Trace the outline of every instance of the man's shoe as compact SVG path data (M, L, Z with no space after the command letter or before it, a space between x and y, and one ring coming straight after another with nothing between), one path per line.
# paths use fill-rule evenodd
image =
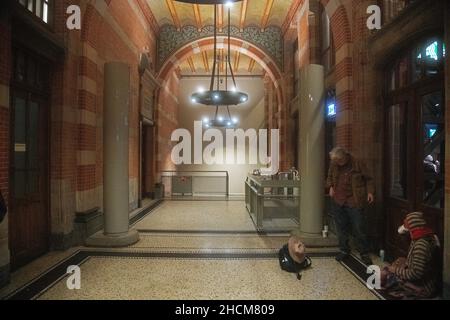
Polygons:
M364 254L360 256L363 263L368 266L373 265L373 261L372 260L368 254Z
M346 252L341 252L335 257L336 261L341 262L350 254Z

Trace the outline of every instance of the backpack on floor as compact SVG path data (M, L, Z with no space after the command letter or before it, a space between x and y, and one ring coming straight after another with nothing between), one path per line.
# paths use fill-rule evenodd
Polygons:
M312 263L311 259L307 256L305 256L305 261L304 259L303 263L297 263L291 256L290 257L288 244L286 244L280 249L278 254L279 258L279 262L281 269L287 272L292 273L296 273L297 275L297 279L301 281L302 275L302 271L307 269L311 267Z

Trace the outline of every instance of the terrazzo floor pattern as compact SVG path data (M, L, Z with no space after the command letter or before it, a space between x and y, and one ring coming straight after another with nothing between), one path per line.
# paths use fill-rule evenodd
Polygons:
M241 230L255 231L252 220L246 210L244 201L166 201L149 215L137 223L134 227L139 230L153 229L156 230L214 230L219 231L228 230L243 231Z
M294 275L280 270L276 253L281 246L287 242L288 234L257 234L243 202L239 201L166 201L132 227L141 231L141 240L136 244L127 248L117 249L89 248L94 254L81 265L81 290L69 290L66 285L67 277L63 277L35 298L47 300L136 299L189 299L253 299L277 299L290 300L313 299L353 299L364 300L377 298L372 292L343 266L337 262L330 256L313 256L313 268L304 272L302 280L298 281ZM326 248L312 248L313 253L332 253L334 249ZM113 256L98 256L94 253L103 251L118 254ZM163 253L163 256L138 256L142 253ZM20 269L13 277L20 279ZM218 253L226 256L222 257L213 256ZM119 253L127 253L126 258ZM180 252L184 257L176 257Z
M62 280L39 298L43 300L111 299L128 300L159 300L163 299L182 300L197 300L217 299L234 300L239 299L248 300L271 299L275 300L328 299L359 299L372 300L377 298L355 278L335 261L329 258L317 258L313 260L314 267L305 273L299 282L294 275L279 271L277 259L157 259L107 258L91 258L81 266L82 282L82 290L67 290L66 281Z

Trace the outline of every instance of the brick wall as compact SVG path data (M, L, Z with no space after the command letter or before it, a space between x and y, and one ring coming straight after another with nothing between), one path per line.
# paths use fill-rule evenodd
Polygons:
M377 103L382 95L377 84L378 71L373 67L372 57L369 51L370 44L369 40L372 33L366 26L367 16L367 7L378 2L375 0L364 0L360 1L353 1L352 11L352 32L353 36L352 51L352 59L347 59L345 69L353 70L352 76L353 80L353 92L349 95L349 99L354 99L350 109L352 126L351 131L351 148L354 155L365 161L369 169L372 173L375 179L376 187L376 202L375 206L370 208L371 212L368 214L369 220L369 224L373 227L368 231L375 249L380 249L384 240L380 237L383 233L384 219L382 207L383 205L383 192L382 188L383 180L383 151L382 138L381 134L383 125L383 114L380 107Z
M130 210L136 209L138 204L139 168L139 78L138 69L139 55L148 49L151 60L155 62L156 50L155 37L150 27L149 22L137 3L132 3L124 1L107 1L108 7L96 3L87 7L86 12L87 20L82 34L83 54L80 58L79 81L82 85L79 89L79 107L80 119L79 128L80 138L78 148L79 156L77 186L77 211L82 212L97 207L102 207L103 161L103 149L102 145L103 135L103 71L104 63L110 61L119 61L127 63L130 67L131 77L129 122L130 128L129 155L130 191Z
M156 130L157 158L156 159L156 177L160 175L161 171L170 170L175 170L176 168L171 159L171 154L172 148L175 144L171 141L171 137L173 130L178 129L179 89L179 84L180 78L178 69L168 75L161 86L157 100L156 121L157 125Z
M139 103L139 76L137 70L140 52L148 51L151 59L155 62L156 52L156 40L152 29L151 12L141 12L144 2L69 0L55 1L54 25L53 30L66 46L64 57L52 64L50 117L51 129L50 145L51 151L50 186L51 222L52 244L54 248L63 248L69 245L75 213L89 211L96 207L102 207L103 161L103 66L106 61L121 61L130 65L131 75L130 102L130 166L130 210L137 208L139 161ZM9 15L2 12L0 20L0 116L0 188L8 197L9 135L9 85L11 61L10 56L10 28ZM66 27L66 7L73 4L78 5L82 8L82 31L69 31ZM0 246L7 248L7 220L0 229ZM0 264L8 257L10 253L0 254Z

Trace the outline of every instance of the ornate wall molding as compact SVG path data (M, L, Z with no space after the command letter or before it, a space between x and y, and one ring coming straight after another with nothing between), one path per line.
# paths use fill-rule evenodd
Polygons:
M184 26L180 31L175 26L166 24L160 28L160 32L158 46L158 68L160 68L169 57L178 49L191 42L207 37L212 37L214 34L214 26L205 26L200 32L196 26ZM281 28L275 26L271 26L262 31L260 27L252 26L247 27L242 30L235 26L231 26L231 37L238 38L244 40L258 47L270 56L277 64L281 70L283 66L283 38ZM227 29L225 27L222 32L218 32L219 37L226 36Z

